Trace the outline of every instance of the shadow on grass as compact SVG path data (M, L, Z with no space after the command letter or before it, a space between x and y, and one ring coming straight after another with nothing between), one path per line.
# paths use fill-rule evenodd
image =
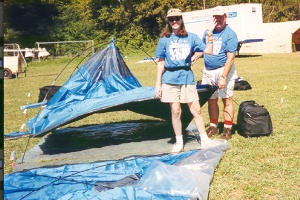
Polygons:
M99 148L107 146L116 145L125 143L136 142L142 142L148 140L156 140L174 137L174 133L171 124L166 122L149 120L139 121L123 122L104 124L97 124L85 126L64 128L55 130L45 138L45 141L40 147L44 154L52 155L54 154L75 152L93 148ZM168 142L173 142L172 139Z
M263 55L236 55L237 58L249 58L256 57L260 57Z
M51 155L62 153L72 153L94 148L101 148L101 147L117 145L126 143L137 142L137 146L139 142L148 141L152 141L169 138L168 143L174 144L175 142L174 132L171 123L152 120L145 120L141 121L122 122L105 124L99 124L87 125L76 127L62 128L54 131L45 138L45 142L40 147L44 154ZM184 142L186 143L195 139L193 135L187 134L187 132L183 132ZM234 135L237 130L237 125L233 123L233 129L232 134ZM223 130L223 123L218 124L220 128L219 135L220 136Z

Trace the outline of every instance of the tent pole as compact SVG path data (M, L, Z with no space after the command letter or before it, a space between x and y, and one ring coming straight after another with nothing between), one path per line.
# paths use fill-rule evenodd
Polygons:
M24 151L21 163L23 163L23 162L25 155L29 142L29 141L31 137L31 134L28 138L26 146L24 150Z

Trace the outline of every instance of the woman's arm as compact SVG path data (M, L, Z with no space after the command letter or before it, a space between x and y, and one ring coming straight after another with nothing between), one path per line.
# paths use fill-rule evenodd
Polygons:
M163 97L162 96L162 76L165 71L164 60L164 58L159 58L157 65L157 71L156 86L156 96L159 98Z

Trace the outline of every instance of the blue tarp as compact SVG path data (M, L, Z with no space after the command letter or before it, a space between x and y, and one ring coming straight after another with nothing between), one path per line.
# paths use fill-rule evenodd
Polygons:
M227 140L213 140L207 148L203 149L190 151L175 155L167 155L148 157L132 157L124 160L112 161L98 162L82 164L67 165L56 167L48 167L27 170L22 172L16 172L9 174L4 177L4 197L6 200L25 199L50 199L71 200L94 199L122 199L126 200L143 199L197 199L207 199L209 188L209 184L213 176L214 170L228 147ZM101 191L96 189L96 183L106 182L115 182L134 174L139 174L142 178L134 184L118 186Z

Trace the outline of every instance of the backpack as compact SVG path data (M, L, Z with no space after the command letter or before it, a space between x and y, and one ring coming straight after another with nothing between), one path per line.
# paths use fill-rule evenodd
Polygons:
M269 136L273 131L272 123L270 115L266 108L262 105L260 105L254 101L252 100L248 100L250 101L244 101L240 104L238 112L237 120L238 132L241 135L245 137Z

